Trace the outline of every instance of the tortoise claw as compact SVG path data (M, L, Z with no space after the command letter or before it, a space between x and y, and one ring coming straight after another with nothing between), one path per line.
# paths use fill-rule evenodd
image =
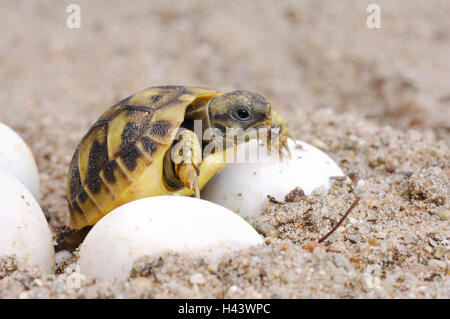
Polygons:
M290 134L288 134L287 137L287 139L289 139L294 142L295 146L297 147L299 145L296 139Z
M282 148L285 149L288 155L288 158L291 159L292 157L292 153L289 147L285 141L282 145Z
M194 191L195 191L195 196L196 198L200 198L200 191L198 183L197 178L194 178L193 170L192 172L191 170L189 174L190 176L190 189Z
M279 150L279 156L282 161L285 155L283 151L284 150L286 151L287 155L287 156L290 160L292 158L292 154L291 150L287 144L287 142L285 141L280 143L281 145L281 146Z

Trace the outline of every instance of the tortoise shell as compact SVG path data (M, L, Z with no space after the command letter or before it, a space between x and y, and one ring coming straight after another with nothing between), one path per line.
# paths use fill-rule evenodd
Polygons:
M163 159L166 152L171 146L174 138L185 117L187 107L197 101L206 101L222 93L203 88L178 86L161 86L146 89L121 101L107 110L89 130L78 146L72 160L68 175L68 199L72 228L79 229L93 225L106 214L125 203L145 197L170 194L193 195L193 190L185 188L174 191L163 182ZM200 188L218 171L224 167L218 161L210 160L209 162L204 160L200 167L201 175L198 180Z

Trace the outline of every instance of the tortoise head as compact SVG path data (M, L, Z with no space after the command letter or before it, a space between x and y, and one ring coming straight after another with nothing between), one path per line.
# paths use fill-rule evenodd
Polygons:
M271 104L261 95L247 91L240 90L224 94L211 99L208 106L208 112L211 128L218 129L226 136L230 137L231 134L238 135L242 135L247 129L253 128L257 130L261 128L267 128L270 124L272 111ZM250 138L257 137L252 135Z
M259 94L243 90L239 90L214 97L208 103L207 109L208 111L209 128L213 130L212 135L204 132L203 139L210 142L213 139L215 143L223 143L222 147L227 148L255 138L265 140L270 149L278 148L281 156L284 148L290 157L291 153L287 145L287 140L291 139L296 143L291 136L289 127L279 114L273 110L269 101ZM214 130L218 130L221 132L214 132Z

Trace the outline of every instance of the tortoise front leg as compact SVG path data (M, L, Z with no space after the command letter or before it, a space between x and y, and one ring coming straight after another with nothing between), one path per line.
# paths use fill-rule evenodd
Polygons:
M75 230L67 228L63 229L62 231L57 234L56 242L55 251L58 252L62 250L67 250L71 252L75 251L84 240L87 235L93 226L87 226L79 230Z
M180 181L189 189L195 192L195 196L200 199L200 191L198 183L198 176L200 173L199 167L202 159L202 150L197 136L193 131L185 129L180 129L178 133L179 138L173 145L170 153L172 161L174 164L174 171Z

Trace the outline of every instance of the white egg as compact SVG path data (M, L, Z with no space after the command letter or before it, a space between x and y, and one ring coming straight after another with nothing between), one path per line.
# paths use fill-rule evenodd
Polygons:
M281 161L267 155L266 147L253 140L239 147L233 162L229 164L206 184L201 193L202 198L219 204L237 213L243 217L256 216L261 214L268 203L268 194L279 201L283 201L286 195L292 190L299 186L308 196L315 189L322 186L326 188L330 187L330 177L337 176L345 176L338 165L326 154L312 145L297 140L298 148L293 141L287 141L292 153L292 159L285 158ZM237 159L247 159L247 162L241 163ZM250 151L257 154L252 158Z
M89 233L81 246L79 263L81 272L89 276L104 279L124 279L128 277L135 259L141 256L159 254L165 251L171 251L209 258L216 258L228 252L247 248L262 243L262 237L243 219L234 213L220 206L210 202L194 198L177 196L157 196L143 199L128 203L118 208L107 215L98 222Z
M0 168L14 176L28 188L35 198L39 198L39 182L38 169L33 155L30 149L21 137L13 130L4 124L0 123Z
M48 273L52 272L54 265L54 250L52 240L52 235L45 217L41 209L31 193L21 182L7 172L0 169L0 256L4 256L15 255L20 263L40 266L43 271Z

